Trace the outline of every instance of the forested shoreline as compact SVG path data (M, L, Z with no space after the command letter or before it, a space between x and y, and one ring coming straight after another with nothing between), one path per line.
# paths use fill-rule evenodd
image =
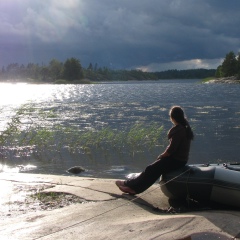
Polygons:
M31 63L26 65L15 63L10 64L6 67L2 67L0 70L0 81L33 82L63 83L74 82L72 83L82 82L86 83L94 81L94 82L101 81L115 81L138 80L148 80L171 79L201 79L214 76L216 72L216 69L200 69L180 70L176 70L176 69L158 72L144 72L140 70L116 70L110 69L106 67L99 67L96 63L94 66L91 62L87 68L83 68L79 60L75 58L70 58L63 63L55 59L51 60L48 65L42 65Z
M155 72L145 72L137 69L127 70L116 70L105 67L98 67L97 62L93 65L91 62L87 68L82 67L79 59L73 58L69 58L63 63L55 59L50 60L49 65L29 63L27 65L15 63L8 64L6 68L3 66L0 70L0 81L31 82L65 83L69 83L70 82L75 83L79 82L83 83L87 83L101 81L117 81L140 80L149 80L172 79L202 79L214 77L218 78L231 77L235 77L235 79L240 79L240 52L236 56L233 51L230 51L225 57L221 65L218 66L217 69L198 69L178 70L174 69L170 70Z

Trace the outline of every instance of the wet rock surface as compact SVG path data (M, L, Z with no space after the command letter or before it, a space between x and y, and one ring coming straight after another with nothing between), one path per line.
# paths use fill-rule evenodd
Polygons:
M0 206L0 219L9 218L13 218L17 216L31 212L44 211L48 211L60 208L71 205L71 204L82 203L86 202L86 201L77 196L70 194L58 192L41 192L53 186L39 185L35 186L23 185L17 185L14 189L15 194L16 198L9 199L9 201L5 203Z

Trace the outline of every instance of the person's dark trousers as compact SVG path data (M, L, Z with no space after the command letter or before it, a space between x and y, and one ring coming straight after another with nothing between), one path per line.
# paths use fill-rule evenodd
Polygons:
M135 178L127 180L124 182L126 186L130 187L132 189L137 193L141 193L147 189L156 182L159 177L163 174L177 169L182 167L186 165L186 162L179 161L171 158L172 157L166 157L156 161L150 165L146 167L146 168L140 175Z

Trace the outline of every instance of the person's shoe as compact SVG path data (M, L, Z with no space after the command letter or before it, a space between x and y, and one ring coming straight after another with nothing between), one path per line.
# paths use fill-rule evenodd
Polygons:
M122 192L127 193L131 195L135 195L136 193L134 190L126 186L120 186L119 188Z
M122 192L127 193L133 195L137 194L136 193L134 190L126 186L125 187L124 181L120 180L118 180L115 182L116 184Z
M123 186L125 186L124 181L122 180L117 180L115 183L118 187Z

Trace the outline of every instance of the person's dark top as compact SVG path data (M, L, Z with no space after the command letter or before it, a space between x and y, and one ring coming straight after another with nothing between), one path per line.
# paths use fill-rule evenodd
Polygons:
M191 140L187 138L186 128L180 124L173 127L169 130L168 137L170 143L167 147L166 150L170 155L172 158L177 160L187 162L188 160L190 148Z

